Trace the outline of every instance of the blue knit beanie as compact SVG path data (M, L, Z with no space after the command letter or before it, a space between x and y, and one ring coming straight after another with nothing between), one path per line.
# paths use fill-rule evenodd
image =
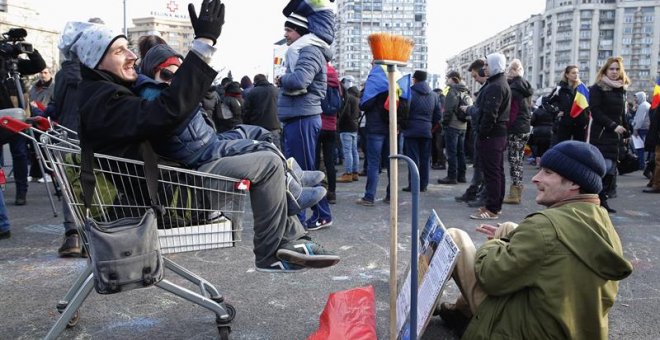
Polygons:
M605 174L606 170L606 163L600 151L594 146L585 142L573 141L564 141L556 145L547 151L541 158L540 166L551 170L557 173L563 177L579 185L583 192L592 194L599 193L602 189L602 178Z

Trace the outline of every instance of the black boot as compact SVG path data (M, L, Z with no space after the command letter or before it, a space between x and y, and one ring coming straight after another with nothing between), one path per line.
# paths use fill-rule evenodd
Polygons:
M603 185L603 188L599 194L600 201L600 205L607 210L608 213L616 213L616 210L609 207L608 201L609 195L608 193L611 191L613 184L614 180L614 176L609 174L604 176L602 181Z
M455 197L456 202L467 202L476 200L478 191L478 186L476 186L472 185L468 187L463 195Z

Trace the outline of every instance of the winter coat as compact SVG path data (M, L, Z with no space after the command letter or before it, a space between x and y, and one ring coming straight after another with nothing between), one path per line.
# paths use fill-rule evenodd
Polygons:
M514 77L508 81L511 91L511 105L509 123L507 128L508 134L526 134L530 132L530 126L531 114L530 109L531 101L531 97L534 91L530 83L521 77Z
M639 92L635 94L638 105L632 125L635 130L645 129L649 129L650 125L650 121L648 113L651 105L646 100L646 94L643 92Z
M339 117L338 126L339 132L357 132L359 127L359 121L361 112L359 106L359 97L360 93L357 87L353 86L348 89L345 93L344 104L340 113Z
M11 100L11 96L14 96L16 92L16 87L13 80L8 79L9 70L6 69L6 63L0 61L0 109L11 108L15 107ZM27 54L28 59L18 59L17 64L18 72L23 76L35 74L46 68L46 64L39 52L35 49L33 53ZM23 83L21 83L21 87L23 87L23 92L27 93L27 89ZM25 103L29 110L28 103Z
M659 112L658 108L649 111L650 126L645 141L645 151L650 152L655 152L656 145L660 145L660 131Z
M79 85L80 134L82 147L91 146L95 152L126 158L140 159L138 147L142 141L156 139L172 132L195 113L195 109L199 104L217 74L214 70L195 53L188 53L170 87L162 91L161 95L154 101L149 101L134 94L130 89L133 84L123 82L109 73L91 69L81 64L82 80Z
M432 138L432 134L431 129L434 123L440 122L441 114L439 102L437 94L433 92L427 82L416 82L411 88L410 110L407 121L404 124L405 127L402 132L405 138Z
M81 80L80 62L77 60L62 61L61 68L56 74L56 79L53 96L50 101L45 114L63 126L78 132L80 118L78 110L79 102L78 87Z
M243 111L243 123L260 126L270 131L281 129L281 124L277 117L277 102L279 93L276 87L272 84L265 80L260 80L254 84L254 88L248 93L244 102Z
M327 77L326 64L332 58L332 53L330 49L313 45L309 45L300 49L298 59L293 69L293 72L288 72L281 76L280 81L281 88L278 103L278 118L283 122L292 119L317 115L321 114L321 99L325 98ZM296 96L291 94L296 92Z
M624 258L620 240L606 211L600 207L596 195L580 195L574 198L560 202L545 210L527 216L521 224L505 238L487 241L476 253L475 272L479 285L488 295L479 307L462 338L467 339L608 339L608 322L607 313L614 304L618 290L618 282L631 274L633 265Z
M238 125L243 128L228 132L217 134L201 106L198 106L192 116L183 122L170 134L166 134L158 138L151 139L153 149L160 157L180 164L187 168L196 169L204 164L224 157L246 152L270 148L264 143L259 143L251 139L267 140L271 137L269 132L262 128L254 126ZM137 94L150 101L156 100L168 85L163 83L158 83L144 75L140 75L134 89Z
M364 112L364 116L366 120L366 130L368 134L376 134L389 135L389 122L385 121L382 117L388 116L389 114L384 106L388 96L388 92L383 92L365 102L360 105L360 109Z
M32 87L29 92L30 101L35 101L41 103L41 105L46 106L48 105L53 95L54 91L54 80L52 77L51 80L47 82L43 82L42 80L37 81Z
M619 144L622 143L622 137L613 130L619 125L627 127L624 117L626 108L626 91L622 88L613 88L601 82L599 82L590 87L590 100L589 104L593 120L590 132L590 143L594 145L600 150L604 157L615 161L618 160L619 148Z
M456 117L460 112L460 106L469 106L473 104L469 89L463 82L456 84L451 84L449 90L444 98L444 111L442 114L442 124L443 126L465 131L467 128L467 120L463 122Z
M339 113L335 114L328 114L324 112L321 116L321 130L330 131L337 131L337 119ZM326 68L327 74L327 86L332 87L339 88L342 100L344 96L336 69L329 64L328 63Z
M224 95L221 100L220 108L216 110L213 116L213 120L217 131L222 132L230 130L242 123L243 100L241 96L241 90L238 82L233 82L228 84L225 90ZM228 119L224 119L222 112L222 106L223 104L227 106L231 112L232 118Z
M511 92L504 73L500 73L490 77L480 91L476 106L479 110L478 116L479 116L477 128L479 138L484 139L492 137L502 137L507 135L507 124L509 120L511 101Z
M550 140L552 137L552 128L554 121L554 115L550 112L543 107L545 106L539 106L533 113L530 121L530 125L534 127L532 131L535 141L542 140Z
M569 115L575 98L576 90L570 86L567 82L560 81L555 95L550 99L550 103L557 106L559 112L563 112L563 116L556 120L555 129L576 127L585 128L588 123L588 113L589 108L584 111L578 116L574 118Z

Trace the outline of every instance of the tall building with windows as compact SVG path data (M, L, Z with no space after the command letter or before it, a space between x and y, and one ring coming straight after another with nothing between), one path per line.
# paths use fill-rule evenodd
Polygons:
M175 50L185 56L189 50L189 44L193 37L193 31L188 14L187 7L183 6L180 9L177 1L167 0L163 0L160 6L154 7L147 16L139 18L132 19L134 26L127 29L130 43L135 47L140 36L156 34L160 36Z
M626 71L632 82L628 92L645 91L651 90L660 69L660 12L659 1L643 0L547 0L544 13L539 15L535 26L541 29L530 30L532 45L538 47L531 50L531 59L524 54L524 50L508 49L503 45L495 49L507 54L507 59L520 58L525 66L527 79L539 90L539 94L548 93L561 79L561 74L567 65L578 65L583 83L591 85L594 81L597 73L609 56L623 56ZM538 16L533 16L526 21L501 32L489 39L465 50L448 60L450 67L464 69L464 60L470 56L477 56L489 46L492 40L504 41L514 27L528 26ZM529 42L524 34L518 36L512 44L522 46ZM526 64L524 58L531 61Z
M427 26L426 17L426 0L337 0L337 21L335 43L335 56L333 62L341 76L351 75L361 80L365 79L371 67L372 55L367 39L370 34L380 32L385 32L403 35L414 40L415 46L410 60L407 66L399 69L404 73L409 73L417 69L427 70L428 66Z

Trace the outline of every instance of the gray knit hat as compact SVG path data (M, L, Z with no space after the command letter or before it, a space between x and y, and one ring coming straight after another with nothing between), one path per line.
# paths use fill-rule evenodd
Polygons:
M126 38L123 34L118 33L106 26L97 24L87 23L78 23L78 25L73 25L70 32L63 32L62 36L64 40L65 33L67 33L67 42L60 41L60 49L66 54L61 46L68 46L67 53L74 53L85 66L93 69L97 67L108 49L114 41L121 37Z
M559 143L544 153L541 159L540 166L551 170L557 173L563 177L579 185L582 190L586 193L599 193L602 189L602 178L605 174L606 170L606 163L600 151L593 145L583 142L570 140Z

